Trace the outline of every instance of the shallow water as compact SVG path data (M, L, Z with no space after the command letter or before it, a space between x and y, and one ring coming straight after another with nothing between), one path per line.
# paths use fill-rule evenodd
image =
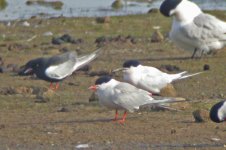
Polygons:
M42 14L46 17L55 17L59 16L72 17L79 17L83 16L87 17L102 16L112 16L119 15L136 14L145 13L152 8L158 8L162 1L163 0L154 0L150 3L124 1L125 6L121 9L116 10L111 7L111 5L115 0L60 0L64 3L61 10L57 10L50 6L32 5L29 6L25 4L27 0L7 0L7 5L0 10L0 20L6 20L25 19ZM203 9L214 10L212 9L225 10L226 8L226 0L194 0ZM52 1L54 0L47 0Z

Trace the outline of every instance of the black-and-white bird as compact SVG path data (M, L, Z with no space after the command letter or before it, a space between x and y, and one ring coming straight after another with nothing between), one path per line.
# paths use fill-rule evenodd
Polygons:
M96 50L96 51L88 55L80 56L82 57L77 57L77 55L75 51L68 52L58 55L50 57L43 57L31 60L27 62L23 70L21 71L23 75L29 74L31 72L35 73L38 78L46 81L51 82L50 87L50 88L54 90L58 89L59 85L59 83L58 82L64 79L69 76L75 71L86 65L96 58L101 50ZM54 81L56 83L55 88L53 85Z
M208 54L219 49L223 48L226 44L226 22L222 21L215 17L211 15L205 13L194 3L190 1L186 0L164 0L160 7L160 11L163 15L168 17L173 16L173 21L171 30L169 36L172 41L181 48L185 50L193 51L192 59L193 59L198 51L200 57L204 54Z
M123 72L123 77L124 81L129 83L137 87L138 88L145 90L154 94L159 94L162 88L166 87L167 85L168 84L174 81L187 78L192 76L200 74L201 72L196 73L192 74L187 74L187 71L182 72L177 74L168 74L163 72L156 68L149 66L145 66L141 65L139 61L135 60L128 60L123 63L123 68L121 68L114 70L114 72L122 70Z
M221 101L217 103L213 106L212 107L210 111L210 117L213 122L220 123L226 121L226 101L224 100L225 101Z
M114 109L116 110L114 122L118 119L118 110L123 110L125 111L123 116L121 120L119 120L120 123L124 123L125 119L126 119L127 111L132 112L139 109L140 106L147 104L160 104L165 103L176 102L178 101L171 98L164 98L161 100L156 100L152 97L150 93L144 90L136 88L136 87L130 84L124 82L120 82L108 76L102 76L96 80L95 85L89 87L89 89L94 90L97 95L99 99L99 103L106 107L110 109Z

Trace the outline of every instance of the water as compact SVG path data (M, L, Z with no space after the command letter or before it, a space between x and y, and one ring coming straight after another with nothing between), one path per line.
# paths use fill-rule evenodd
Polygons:
M3 7L0 7L0 20L6 20L25 19L42 14L46 17L55 17L59 16L72 17L79 17L84 16L88 17L105 16L128 15L126 14L140 14L145 13L152 8L159 8L160 4L161 4L162 0L155 0L151 3L137 2L124 1L123 3L127 5L122 8L123 9L116 10L111 7L111 5L115 0L60 0L64 3L62 9L58 10L48 6L34 5L27 6L26 3L27 0L6 0L8 4ZM226 10L226 0L194 0L202 9L213 10L213 9L222 10ZM54 0L47 0L52 1Z

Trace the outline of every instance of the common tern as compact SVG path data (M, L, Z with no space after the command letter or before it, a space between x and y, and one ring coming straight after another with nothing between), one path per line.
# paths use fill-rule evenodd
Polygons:
M140 106L147 104L162 104L166 103L177 102L177 100L170 98L164 98L160 100L156 100L152 97L150 93L144 90L136 88L136 87L128 83L118 81L108 76L102 76L96 80L95 85L89 87L89 89L94 90L99 99L99 103L107 108L116 110L115 114L115 118L114 120L115 122L118 118L118 110L124 110L124 112L123 116L121 120L119 120L119 123L124 123L127 115L127 111L132 112L139 109Z
M114 70L114 72L122 70L123 72L123 77L124 81L129 83L137 87L152 93L153 94L159 94L162 88L166 87L167 85L168 84L174 81L187 78L192 76L200 74L201 72L196 73L192 74L187 74L187 71L175 74L168 74L159 70L159 69L149 66L145 66L141 65L139 61L135 60L128 60L123 63L123 68L121 68Z

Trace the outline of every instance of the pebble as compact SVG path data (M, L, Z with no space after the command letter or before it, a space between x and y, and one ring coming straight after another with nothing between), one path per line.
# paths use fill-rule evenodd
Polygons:
M204 72L205 71L210 70L210 66L207 64L206 63L203 67Z
M199 109L197 110L196 110L192 113L195 120L195 122L199 123L204 122L208 120L209 120L209 111L203 109Z
M78 144L80 145L76 145L75 148L80 149L89 148L89 145L87 144Z

